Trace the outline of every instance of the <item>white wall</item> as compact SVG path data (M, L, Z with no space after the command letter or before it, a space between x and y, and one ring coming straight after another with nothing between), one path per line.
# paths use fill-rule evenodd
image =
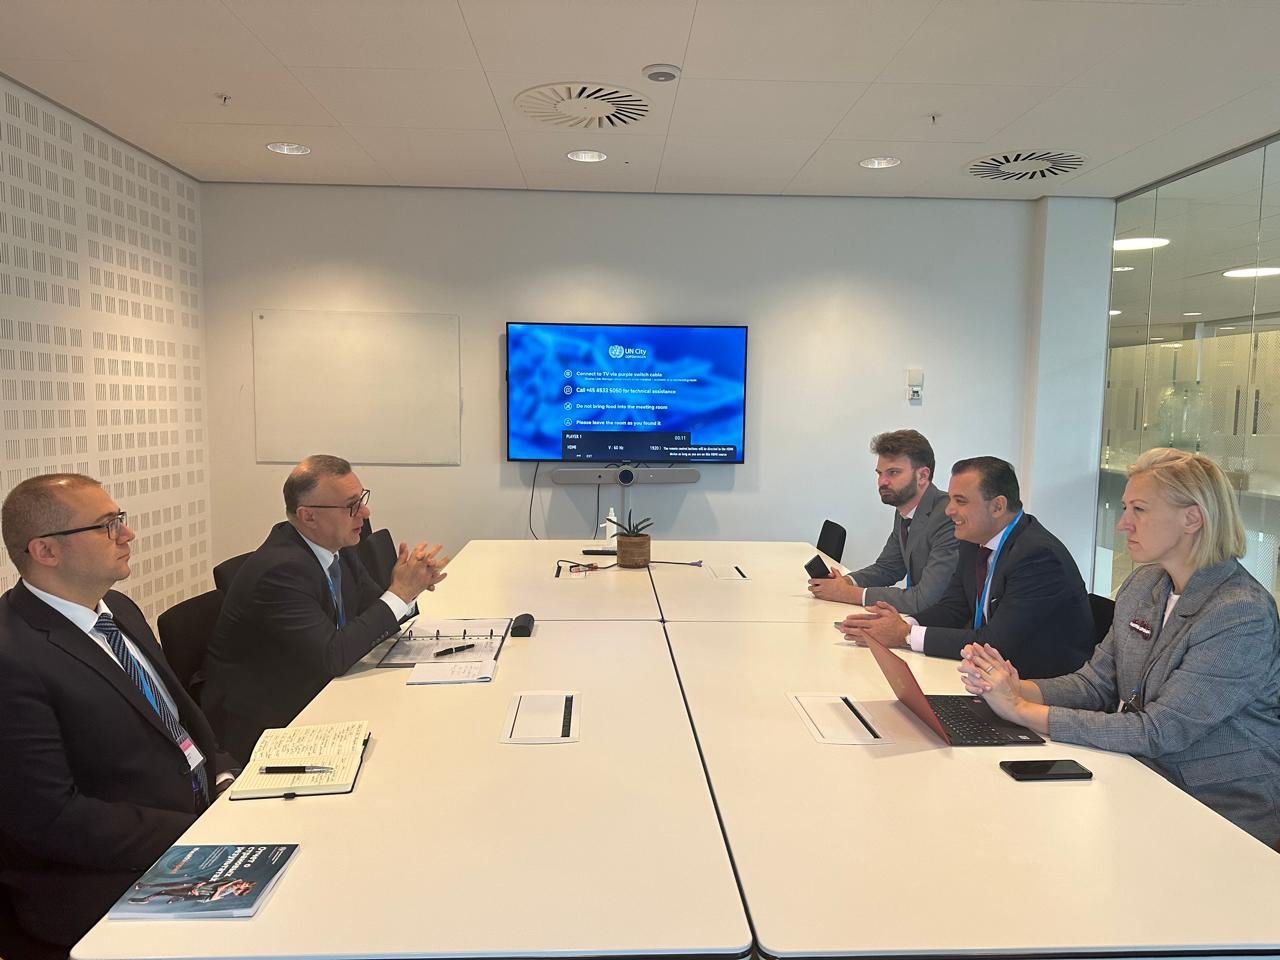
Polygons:
M823 518L832 517L850 529L846 561L859 562L882 544L890 517L875 495L868 439L877 431L910 426L923 431L935 445L943 480L953 459L983 453L1007 457L1021 468L1032 280L1039 268L1031 202L674 196L214 184L203 187L215 559L253 548L282 513L279 491L286 469L254 463L250 315L257 308L457 313L462 318L463 456L459 467L357 467L373 496L374 521L402 538L430 536L454 552L474 537L525 537L533 465L504 462L501 338L506 320L743 323L750 325L746 465L706 467L695 486L635 487L629 496L638 515L655 515L657 537L814 539ZM532 519L540 536L585 539L591 532L595 487L551 488L542 469ZM925 369L925 401L916 408L905 400L905 368ZM317 351L342 351L342 342L299 343L298 363ZM391 410L369 429L413 429ZM1097 420L1076 428L1096 443ZM603 507L616 502L618 488L605 488Z
M152 620L167 608L210 587L209 489L204 429L199 192L194 181L0 75L0 423L3 427L2 493L28 477L55 472L80 472L95 476L126 511L137 536L132 545L131 577L116 586L130 595ZM15 584L19 574L7 557L0 554L0 593Z

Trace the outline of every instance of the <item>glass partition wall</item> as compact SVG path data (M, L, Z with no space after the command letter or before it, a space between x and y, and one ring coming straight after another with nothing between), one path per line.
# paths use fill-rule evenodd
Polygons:
M1223 467L1237 491L1247 531L1248 551L1242 563L1265 585L1277 593L1277 555L1280 550L1280 141L1253 150L1122 201L1117 204L1098 510L1098 531L1093 592L1113 596L1132 568L1122 537L1115 532L1127 467L1146 449L1163 445L1206 454Z

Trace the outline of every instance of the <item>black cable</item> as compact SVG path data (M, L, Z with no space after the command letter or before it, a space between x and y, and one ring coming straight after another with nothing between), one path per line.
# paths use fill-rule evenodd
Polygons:
M535 540L540 539L532 527L532 510L534 498L534 492L536 489L536 481L540 465L540 461L535 464L535 470L531 487L531 491L529 507L528 523L528 527Z
M595 510L594 520L591 534L594 539L596 535L601 522L599 516L601 492L601 484L597 484L597 490Z

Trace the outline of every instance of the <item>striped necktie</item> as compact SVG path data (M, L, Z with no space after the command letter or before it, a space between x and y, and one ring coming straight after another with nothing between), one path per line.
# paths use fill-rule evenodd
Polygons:
M340 628L344 627L346 622L342 591L340 558L336 555L328 570L328 578L331 594L334 602L337 618L337 626Z
M114 618L108 614L101 614L94 628L105 637L112 652L124 671L143 694L160 719L173 742L181 749L191 738L174 713L156 691L150 678L136 658L132 655ZM209 804L209 793L206 768L204 761L191 772L192 789L195 796L197 813L204 810Z

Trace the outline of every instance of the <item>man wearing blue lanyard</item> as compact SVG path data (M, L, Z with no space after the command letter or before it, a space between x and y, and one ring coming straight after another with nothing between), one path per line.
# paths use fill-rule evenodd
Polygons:
M98 482L80 474L48 474L22 481L6 496L0 516L5 546L21 578L0 600L0 862L0 877L20 923L33 937L65 948L77 942L135 880L188 828L232 778L232 759L219 751L207 720L171 671L138 605L110 587L128 576L133 533L121 508Z
M995 457L977 457L959 461L953 466L946 513L954 521L956 539L961 541L957 568L941 601L914 616L904 618L890 604L878 603L865 615L847 617L839 629L856 642L869 634L887 646L908 647L928 655L959 659L961 649L968 643L990 643L1028 679L1057 676L1076 670L1093 652L1095 635L1087 594L1075 563L1062 543L1022 509L1016 475L1010 463Z
M879 557L873 564L843 576L833 567L830 577L808 580L809 591L818 599L869 606L881 600L903 613L914 614L933 605L943 596L957 564L957 547L951 519L945 514L946 495L932 483L935 466L934 452L926 437L914 430L906 429L879 434L871 440L871 451L877 455L876 471L878 492L883 503L896 508L892 530Z

